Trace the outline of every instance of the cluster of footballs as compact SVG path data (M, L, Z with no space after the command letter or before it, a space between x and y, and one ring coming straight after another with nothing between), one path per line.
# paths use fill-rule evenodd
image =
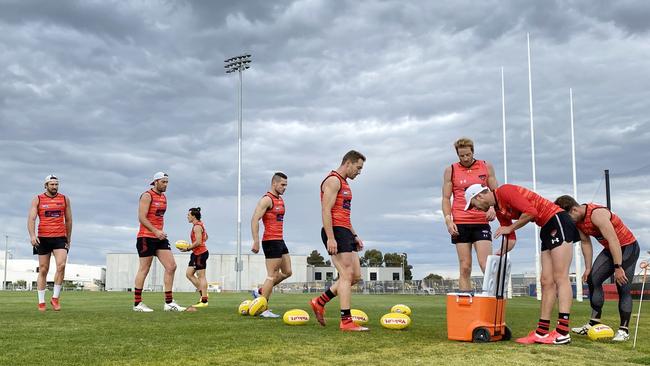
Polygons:
M380 322L383 328L400 330L409 327L411 323L411 310L407 305L401 304L396 304L390 310L390 312L381 317ZM238 313L243 316L256 316L267 310L268 304L265 297L261 296L253 300L246 300L241 303L238 308ZM307 324L310 320L310 316L308 312L302 309L292 309L285 312L283 316L283 322L288 325L294 326ZM357 309L351 309L351 314L353 322L358 325L363 326L369 322L369 317L364 311Z

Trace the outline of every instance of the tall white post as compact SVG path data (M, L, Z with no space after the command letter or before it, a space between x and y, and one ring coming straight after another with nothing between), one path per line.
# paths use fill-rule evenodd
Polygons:
M6 290L7 274L7 270L8 250L8 235L5 235L5 244L4 263L4 277L2 286L2 290Z
M236 290L237 292L241 291L241 273L242 269L241 250L241 181L242 159L242 100L243 78L243 69L238 70L239 77L238 110L238 161L237 206L237 248L236 271Z
M531 68L530 36L528 32L527 35L527 42L528 64L529 97L530 126L531 144L532 171L533 185L533 191L537 192L536 185L536 177L535 154L535 149L533 109L532 83ZM541 271L540 252L539 233L539 229L537 225L534 225L535 253L536 275L536 285L537 299L541 301Z
M507 161L507 153L506 130L505 105L505 93L504 74L504 70L501 66L501 85L502 107L502 125L503 147L503 153L504 175L504 184L508 184ZM508 280L507 297L512 299L512 276L510 272Z
M582 263L581 242L574 243L574 254L576 286L576 299L579 303L583 301L582 271ZM577 178L576 167L575 146L574 123L573 100L572 88L569 89L570 99L570 121L571 133L572 155L573 190L573 196L576 201L578 200L577 189Z

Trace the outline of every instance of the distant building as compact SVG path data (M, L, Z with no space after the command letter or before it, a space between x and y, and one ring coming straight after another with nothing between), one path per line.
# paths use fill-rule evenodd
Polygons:
M403 281L403 274L402 267L361 267L361 276L363 281ZM338 275L335 266L313 266L309 265L307 268L307 275L308 281L333 281Z
M139 258L137 253L109 253L106 257L106 291L121 291L133 289L135 276L139 266ZM236 279L235 264L236 254L216 254L210 253L207 263L206 276L211 290L236 290ZM242 254L243 270L241 274L241 283L242 289L252 289L262 285L267 275L264 254ZM194 287L185 276L190 257L190 253L175 253L174 257L177 265L174 281L173 291L188 292L196 291ZM154 260L144 285L144 290L162 291L164 269L157 259ZM297 282L306 282L307 255L291 255L292 269L292 276L284 282L290 283Z
M35 290L39 267L38 260L34 259L8 259L6 271L6 288L11 289L16 289ZM67 263L64 280L72 283L76 288L88 290L101 290L105 279L106 273L105 269L101 266L79 264ZM51 257L50 266L47 278L48 287L53 286L56 267L54 257ZM5 268L4 267L4 252L0 252L0 282L4 279Z

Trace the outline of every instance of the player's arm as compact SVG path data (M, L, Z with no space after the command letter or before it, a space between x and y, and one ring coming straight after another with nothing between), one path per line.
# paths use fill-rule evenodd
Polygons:
M514 247L516 244L516 233L513 231L512 233L506 234L501 234L505 236L507 241L506 246L506 252L510 252ZM507 219L500 215L497 215L497 218L500 224L500 228L510 226L512 223L512 221ZM498 255L501 255L501 249L500 249L494 254Z
M623 285L627 283L628 279L622 266L622 249L614 228L611 222L611 213L609 210L601 209L592 211L591 219L593 223L599 230L603 236L607 241L609 245L609 250L611 254L615 268L614 275L616 281L619 285Z
M451 198L453 190L453 183L451 178L452 174L452 166L446 168L443 175L442 194L442 203L441 201L443 215L445 224L450 235L454 236L458 235L458 232L456 224L453 221L451 205Z
M272 201L270 197L264 196L259 200L257 205L253 213L251 220L251 232L253 240L251 251L258 254L260 245L259 232L259 222L267 210L272 207Z
M65 246L69 249L70 248L72 232L73 222L71 208L70 199L66 196L65 195L65 200L66 204L65 213L64 212L66 230L67 236L67 246Z
M141 195L139 202L138 215L139 222L146 228L154 234L158 239L163 240L168 236L164 232L155 228L147 218L147 214L149 210L152 200L152 196L146 192Z
M498 187L498 183L495 174L494 169L491 163L487 162L486 161L486 165L488 170L487 184L491 191L493 191ZM495 207L490 207L486 213L486 217L488 221L492 221L494 220L496 216L496 212L494 208Z
M514 232L533 220L538 216L538 212L534 205L523 196L516 191L515 188L505 190L506 194L504 198L508 202L502 202L507 204L522 213L516 221L508 226L501 226L496 231L494 237L497 238L501 235L514 233ZM499 188L503 191L507 186Z
M39 201L38 197L34 197L31 203L31 206L28 215L27 226L30 239L32 246L36 246L40 243L35 231L35 224L36 218L38 214L38 205Z
M582 278L582 282L587 282L587 279L591 271L593 258L593 249L591 241L589 237L580 230L578 229L581 241L581 247L583 255L585 265L585 269Z
M322 187L323 192L322 207L322 220L323 226L327 239L327 249L329 254L337 254L337 244L334 236L331 211L336 201L337 194L340 189L340 182L338 178L331 176L324 181Z
M188 247L186 251L189 251L203 244L203 228L199 225L194 225L193 230L192 228L194 235L195 239L193 243Z

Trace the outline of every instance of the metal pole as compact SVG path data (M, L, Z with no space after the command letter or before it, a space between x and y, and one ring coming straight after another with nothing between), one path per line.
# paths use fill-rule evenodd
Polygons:
M576 299L579 303L583 301L582 271L582 262L581 243L577 241L574 245L575 277L576 285ZM576 168L575 145L574 123L573 100L572 88L569 89L570 99L570 118L572 150L572 162L573 184L573 195L575 200L578 201L577 186L577 172Z
M7 270L8 250L8 235L5 235L5 250L4 257L5 255L4 262L4 277L2 286L2 290L6 290L7 274Z
M529 98L530 126L531 135L532 167L533 191L536 192L536 178L534 134L533 106L532 87L531 64L530 39L529 32L527 35L528 63ZM534 225L535 253L537 299L541 301L541 271L539 233L539 229L537 225Z
M609 170L607 169L605 170L604 171L605 175L606 193L606 204L608 209L611 210L611 200L610 185Z
M505 113L505 92L504 73L504 69L505 68L501 67L501 85L502 107L502 123L503 145L503 153L504 175L504 184L508 184L507 159L506 120ZM508 284L507 297L512 299L512 282L511 273L509 273Z
M405 263L406 257L405 253L402 253L402 283L403 281L402 293L405 293Z
M237 219L237 248L236 271L236 290L237 292L241 291L241 273L242 269L241 254L241 185L242 155L242 100L243 78L243 69L238 69L239 79L238 102L238 174Z
M637 316L636 321L634 338L633 343L633 348L635 348L636 344L638 328L639 320L640 318L641 308L643 301L643 294L644 296L646 278L648 266L648 262L644 261L640 263L640 265L643 270L643 274L641 291L639 304Z
M506 128L505 105L505 98L504 75L504 70L501 66L501 84L502 106L502 124L503 146L503 153L504 175L504 183L506 184L508 183L507 162L507 155L506 132Z

